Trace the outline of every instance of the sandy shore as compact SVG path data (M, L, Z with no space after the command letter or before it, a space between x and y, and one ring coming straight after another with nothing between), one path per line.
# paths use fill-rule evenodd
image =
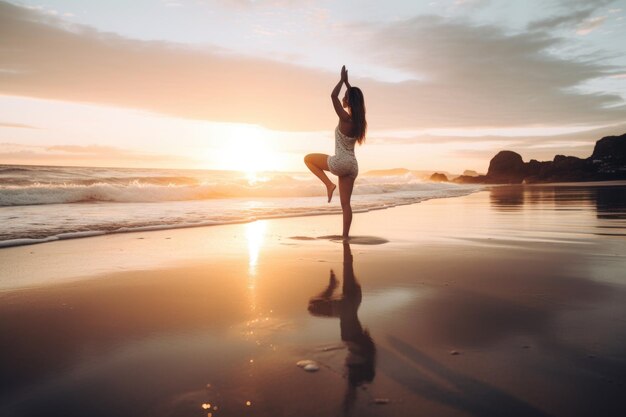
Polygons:
M619 186L501 187L458 198L450 198L356 215L352 233L359 238L349 246L319 236L335 235L341 224L338 215L268 220L247 224L102 236L0 250L0 416L329 416L333 415L382 416L626 416L626 278L626 186ZM302 359L315 361L320 370L308 373L295 364Z

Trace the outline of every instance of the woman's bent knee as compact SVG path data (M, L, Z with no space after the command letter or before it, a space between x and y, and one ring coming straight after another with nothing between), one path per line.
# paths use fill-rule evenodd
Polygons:
M304 160L305 162L309 162L311 163L315 162L316 157L321 154L312 153L308 153L310 154L305 155Z

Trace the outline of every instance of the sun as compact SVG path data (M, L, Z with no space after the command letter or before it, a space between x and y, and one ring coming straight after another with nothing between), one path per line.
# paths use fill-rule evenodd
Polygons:
M263 128L253 125L233 124L227 127L220 136L221 139L219 148L210 150L210 156L214 163L216 169L233 170L244 172L250 181L256 181L258 172L281 170L283 162L280 157L280 153L273 149L271 138Z

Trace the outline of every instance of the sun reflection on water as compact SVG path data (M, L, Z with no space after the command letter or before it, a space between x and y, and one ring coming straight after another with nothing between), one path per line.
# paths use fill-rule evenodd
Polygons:
M249 264L249 274L251 277L256 276L258 260L261 247L264 241L265 233L267 225L267 221L263 220L259 220L245 225L245 233L248 244ZM253 285L254 281L252 281Z
M259 220L245 225L245 233L248 244L248 255L249 259L248 272L248 278L247 287L249 292L250 308L252 312L255 312L257 307L256 294L257 266L261 247L264 241L265 233L267 225L267 221L263 220Z

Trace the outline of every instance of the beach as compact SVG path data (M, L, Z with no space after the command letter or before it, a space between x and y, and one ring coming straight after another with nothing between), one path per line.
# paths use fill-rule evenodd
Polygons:
M626 416L623 394L626 382L626 183L617 183L490 187L461 197L435 198L414 204L355 214L350 245L336 240L342 220L338 214L260 220L249 223L113 234L0 249L0 379L0 416L334 416ZM297 362L310 360L319 369L306 372Z

